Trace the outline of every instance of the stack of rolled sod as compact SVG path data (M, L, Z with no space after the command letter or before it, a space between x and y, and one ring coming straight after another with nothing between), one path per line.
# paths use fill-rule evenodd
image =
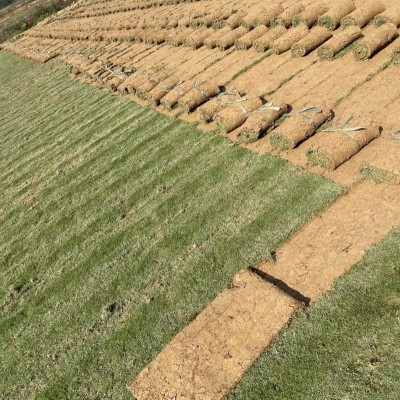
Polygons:
M343 131L339 130L332 132L321 132L314 136L316 140L314 146L307 151L307 157L310 165L318 165L325 169L334 170L355 155L364 147L380 135L380 127L371 127L366 129L351 131Z
M276 121L283 115L287 112L288 108L287 104L280 103L278 104L268 104L264 105L252 113L243 124L240 128L237 137L241 142L246 143L250 143L256 141L262 135L270 129L274 127Z
M178 103L182 110L187 113L191 112L199 106L206 102L211 98L219 94L220 93L220 89L218 85L212 82L206 82L202 83L194 83L194 87L181 98Z
M261 107L263 103L261 98L253 98L255 99L243 100L238 100L233 104L223 109L215 115L215 120L217 124L217 128L218 132L225 134L230 132L237 128L244 123L249 116L251 112L252 112Z
M318 50L318 55L321 60L331 60L337 54L348 46L356 40L362 36L362 31L360 27L356 26L350 26L334 34L334 36L327 42L322 45Z
M395 25L389 23L382 26L374 30L359 43L354 49L354 53L356 60L366 60L370 58L381 49L386 45L399 36L399 33Z
M174 76L172 76L162 81L146 95L147 99L151 104L156 106L160 104L161 99L175 87L179 84L180 81L178 77Z
M339 0L323 15L318 19L318 24L328 29L332 30L336 29L339 25L342 18L354 11L356 7L353 0Z
M287 32L271 43L270 46L271 51L275 54L280 54L285 52L289 50L293 45L299 41L304 37L310 32L306 25L301 25L297 27L287 30Z
M207 123L212 121L215 115L225 107L231 103L234 103L240 96L237 94L228 92L224 92L210 100L196 109L199 119L203 122Z
M318 2L320 3L315 3L305 9L304 11L294 18L292 23L294 27L303 24L307 25L310 28L317 23L319 17L328 11L329 7L323 2Z
M289 114L282 124L271 133L270 142L273 147L280 151L284 151L293 149L298 145L316 133L317 129L323 124L333 118L333 114L332 110L324 110L312 107L304 109L297 113Z
M379 27L390 22L398 27L400 26L400 3L396 5L388 9L374 18L374 22L377 27Z
M322 27L318 26L311 30L309 34L304 37L299 41L292 46L291 50L293 58L297 58L302 57L306 55L312 51L332 37L332 33L329 29Z
M370 21L374 19L375 16L381 13L385 10L384 4L379 0L371 0L348 15L341 19L341 27L352 26L354 25L362 28L367 25Z
M283 26L279 25L269 30L262 36L256 40L254 41L253 46L257 51L258 52L265 52L270 46L272 42L287 32L287 29Z
M264 25L260 25L246 34L239 39L235 41L235 45L236 49L241 50L245 50L251 47L254 41L264 35L268 30L268 28Z
M193 88L193 82L189 81L186 81L182 83L177 85L160 100L160 104L167 110L171 110L174 109L178 102L181 97L182 97Z
M274 19L271 23L272 26L279 25L281 25L287 28L288 28L292 25L293 19L303 12L305 9L303 5L299 3L291 6L285 9L279 16Z

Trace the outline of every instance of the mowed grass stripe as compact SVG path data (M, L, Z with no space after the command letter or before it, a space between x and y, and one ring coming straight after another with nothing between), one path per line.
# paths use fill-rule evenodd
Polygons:
M6 90L21 91L25 69L36 77L30 88L32 95L29 108L22 96L5 104L7 114L21 103L26 117L13 120L14 137L0 126L0 135L7 135L7 145L15 150L0 162L8 167L0 186L7 189L7 196L1 198L0 228L4 243L0 244L1 279L0 286L0 345L5 382L0 382L0 392L7 398L126 398L125 385L157 352L228 284L235 273L250 263L269 258L271 251L323 207L341 193L341 188L321 178L312 176L270 156L258 156L229 145L225 139L193 130L190 126L80 84L68 81L68 91L57 104L41 104L41 116L33 98L45 99L43 91L65 87L65 75L56 73L56 65L36 65L2 52L0 62L19 61ZM28 131L30 135L26 148L18 147ZM76 111L69 98L75 97L82 112ZM25 126L33 114L32 127ZM50 75L54 86L49 88Z

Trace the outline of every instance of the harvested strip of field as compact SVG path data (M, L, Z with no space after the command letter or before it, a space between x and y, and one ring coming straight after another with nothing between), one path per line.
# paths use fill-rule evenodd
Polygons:
M392 58L394 65L400 65L400 47L397 48L393 51Z
M189 324L227 285L242 268L268 258L270 253L342 191L337 185L307 173L273 157L256 155L231 145L221 137L201 134L185 124L66 78L67 71L53 62L41 66L2 51L0 55L0 95L2 106L0 117L1 202L0 215L2 234L0 249L0 343L2 370L0 389L3 397L22 400L37 397L57 399L76 398L91 400L97 398L132 399L125 387L165 346L180 330Z
M286 324L293 313L300 306L298 302L248 271L243 271L235 277L231 288L224 291L186 328L174 338L152 363L148 365L128 387L138 400L163 400L169 398L182 398L193 399L199 396L216 400L223 399L246 371Z

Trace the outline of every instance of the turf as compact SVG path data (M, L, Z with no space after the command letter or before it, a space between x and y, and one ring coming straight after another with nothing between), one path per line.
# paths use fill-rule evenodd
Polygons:
M317 303L309 309L297 314L288 328L281 332L277 340L248 372L231 394L228 400L256 400L263 399L286 400L290 399L311 400L382 400L398 400L400 395L400 286L399 282L400 270L400 227L391 233L382 243L369 251L362 261L346 274L336 281L333 290Z
M317 212L343 192L343 188L321 178L309 174L277 158L252 154L216 135L201 133L189 125L66 78L67 70L56 62L39 65L2 51L0 55L0 333L0 399L131 399L125 386L185 326L214 299L241 268L270 258L273 251Z

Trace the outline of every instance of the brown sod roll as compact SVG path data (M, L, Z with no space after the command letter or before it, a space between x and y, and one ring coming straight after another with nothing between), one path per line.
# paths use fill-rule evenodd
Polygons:
M223 50L225 50L233 46L236 40L243 36L247 33L247 30L243 27L239 27L229 32L224 35L217 41L217 45L218 49Z
M135 94L138 87L147 81L147 75L142 73L140 73L134 75L126 80L123 84L123 88L125 92L128 92L132 94Z
M180 80L175 76L172 76L162 81L155 87L149 92L147 93L146 98L152 105L158 105L160 104L160 100L176 86L179 84Z
M259 52L264 52L269 48L271 43L275 40L283 35L287 32L287 30L284 26L280 25L277 26L267 31L267 33L262 36L253 43L253 47Z
M205 29L200 29L193 33L185 40L184 45L194 50L198 49L199 48L204 44L204 40L208 37L213 33L213 30L208 28L203 28Z
M177 104L180 98L182 97L193 88L193 82L189 81L186 81L182 83L177 85L160 100L160 104L167 110L172 110Z
M399 47L395 49L392 55L393 64L396 65L400 65L400 47Z
M360 130L344 132L346 131L322 132L319 133L319 140L315 146L307 151L307 156L309 164L314 165L320 165L323 169L334 170L355 155L364 147L380 135L380 129L377 127L370 127L372 128Z
M170 75L170 73L164 70L163 70L149 77L149 79L138 87L136 90L136 94L139 98L144 99L148 98L147 97L147 93L151 91L154 88L161 82L168 78Z
M237 137L241 142L246 143L250 143L255 141L259 139L260 135L274 127L276 121L283 115L287 112L288 108L286 104L282 103L275 106L270 103L263 106L258 109L251 114L243 124L238 132Z
M218 42L222 36L231 31L229 28L224 28L218 31L217 31L205 39L204 40L204 44L207 48L212 49L216 47Z
M249 13L245 16L243 18L241 22L240 21L240 25L247 29L248 31L253 28L255 27L255 21L258 15L262 13L263 9L264 8L260 6L256 6L256 7L251 9Z
M318 19L318 24L328 29L332 30L336 29L339 25L342 18L354 11L356 7L353 0L340 0L335 3L327 12Z
M273 147L281 151L292 149L305 140L316 133L317 129L324 123L333 118L333 112L330 110L323 110L316 108L306 108L297 113L290 114L284 122L271 133L270 142Z
M274 54L280 54L290 49L293 45L299 41L304 37L310 32L306 25L300 25L300 26L290 29L282 36L281 36L270 44L270 48Z
M357 60L367 60L386 45L399 36L399 34L396 26L392 24L388 23L376 29L371 33L361 42L354 48L354 55Z
M398 27L400 26L400 4L398 4L388 9L374 18L374 22L377 27L379 27L390 22Z
M217 96L220 92L219 86L214 83L210 82L206 82L199 84L195 83L193 88L188 92L180 99L179 98L178 104L184 112L188 113L192 111L202 104L206 102L212 97Z
M164 42L165 41L168 34L168 31L164 29L162 29L158 31L148 35L145 40L146 43L155 44L160 44Z
M213 120L215 115L225 107L231 103L239 99L240 96L237 94L228 92L224 92L197 108L197 112L199 119L203 122L207 123Z
M362 30L357 26L350 26L338 32L326 43L321 46L318 50L318 55L321 60L328 60L332 59L335 55L348 46L356 40L362 36Z
M217 124L217 129L219 133L228 133L230 132L244 123L252 111L254 111L262 106L262 102L261 98L253 98L255 99L244 100L246 99L238 100L233 104L219 111L215 117Z
M383 4L380 0L370 0L369 2L358 8L350 14L341 19L341 26L344 27L356 25L362 28L368 24L375 16L381 13L385 10L385 6Z
M243 10L240 10L230 16L227 20L227 24L231 29L235 29L239 27L240 24L243 19L247 14L247 12Z
M298 58L302 57L306 55L315 49L320 45L325 42L332 37L332 32L324 27L317 26L309 32L310 33L303 38L298 42L293 45L291 49L293 59L294 58Z
M294 27L304 24L310 28L317 23L319 17L328 11L329 7L323 2L321 2L312 5L306 8L305 11L294 17L292 23Z
M299 3L300 4L295 4L289 7L285 10L277 17L271 21L271 25L273 26L278 25L283 25L284 27L289 28L292 24L293 19L304 11L305 9L303 5Z
M272 4L267 7L265 5L261 10L259 14L255 16L253 23L253 26L264 25L269 26L274 19L284 12L284 7L280 4Z
M235 41L235 45L236 49L241 50L245 50L251 47L254 41L264 35L268 30L268 28L264 25L259 25L254 29L243 36L239 39Z

